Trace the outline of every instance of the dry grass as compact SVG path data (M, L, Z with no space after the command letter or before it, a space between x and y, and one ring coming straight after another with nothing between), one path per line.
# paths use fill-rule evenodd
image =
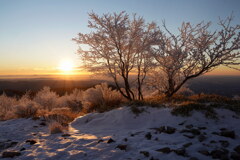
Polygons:
M63 132L68 130L68 126L64 126L58 122L54 121L50 123L49 123L48 127L49 127L50 134L52 134L63 133Z
M189 116L190 116L193 110L200 111L204 113L207 118L217 119L217 115L215 111L214 112L214 108L213 106L209 106L205 104L192 101L185 101L179 104L174 106L171 113L174 115Z

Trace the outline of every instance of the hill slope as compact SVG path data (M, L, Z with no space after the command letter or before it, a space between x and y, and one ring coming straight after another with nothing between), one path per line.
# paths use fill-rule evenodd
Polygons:
M138 115L132 113L130 107L125 107L102 113L92 113L76 119L70 125L69 135L56 134L50 135L47 130L47 127L43 125L38 125L43 122L41 120L21 119L0 122L0 152L9 151L17 151L22 154L14 158L19 159L48 159L52 160L59 159L77 159L90 160L94 159L117 160L130 159L134 160L138 159L181 160L185 160L197 158L206 160L214 158L239 158L240 142L240 116L230 111L222 109L215 110L218 114L219 119L207 119L201 112L195 112L189 117L172 116L170 108L150 108L142 107L143 112ZM32 145L25 140L34 140L38 142Z

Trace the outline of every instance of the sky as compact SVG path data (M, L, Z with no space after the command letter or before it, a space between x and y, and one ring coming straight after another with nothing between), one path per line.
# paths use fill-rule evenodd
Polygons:
M0 75L28 75L51 74L62 74L59 70L59 66L69 60L74 66L78 66L82 63L79 57L76 53L78 47L72 39L77 36L78 32L85 33L89 33L90 31L87 26L88 20L88 14L92 11L98 14L109 13L124 11L130 14L135 13L140 16L143 16L147 22L156 21L160 26L163 19L171 31L176 31L183 21L187 22L196 23L203 21L213 21L212 29L216 29L219 16L225 18L233 12L235 17L233 24L240 23L240 12L239 8L240 4L240 0L0 0ZM211 75L240 75L240 72L222 67L210 73ZM83 74L84 72L79 73L77 74Z

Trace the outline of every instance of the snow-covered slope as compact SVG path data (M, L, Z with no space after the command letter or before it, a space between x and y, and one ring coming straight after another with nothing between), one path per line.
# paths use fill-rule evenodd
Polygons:
M76 119L70 126L69 135L56 134L50 135L46 126L40 124L42 120L20 119L0 122L0 153L1 151L1 144L14 144L3 151L19 151L22 155L13 157L16 159L47 159L51 160L62 159L60 160L68 159L75 160L79 159L84 160L122 160L126 159L133 160L141 159L162 160L185 160L197 158L206 160L214 158L224 158L228 157L237 158L239 150L236 148L240 143L240 116L228 110L220 109L216 110L219 120L205 118L203 114L195 111L191 117L172 116L170 108L145 108L144 112L138 115L133 114L129 107L124 107L104 113L92 113ZM25 140L34 140L38 143L31 144Z

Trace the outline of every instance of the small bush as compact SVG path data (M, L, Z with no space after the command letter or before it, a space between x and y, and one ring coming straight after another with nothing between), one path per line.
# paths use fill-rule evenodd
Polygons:
M83 102L83 108L89 112L95 111L102 112L110 110L114 108L120 104L123 100L123 98L119 92L115 90L112 90L112 88L108 87L107 83L102 83L101 85L97 85L93 88L91 88L85 91L83 95L82 104Z
M18 118L25 118L36 117L38 108L36 104L32 103L25 105L21 105L15 106L15 113Z
M195 101L201 103L213 102L218 103L232 103L232 99L227 97L222 96L213 94L196 94L198 95L193 95L188 97L189 99L190 100Z
M55 108L50 112L49 112L44 116L46 120L50 122L55 121L65 126L66 126L71 122L77 117L79 116L78 114L71 112L72 111L68 108Z
M51 91L49 87L45 87L37 93L33 100L40 105L45 109L48 109L50 111L54 108L59 106L57 102L59 97L55 92Z
M216 113L213 108L214 107L206 106L206 105L202 103L198 103L190 101L186 101L178 105L173 108L171 113L174 115L189 116L190 116L192 111L195 110L204 112L204 113L207 118L211 118L215 119L217 118Z
M69 129L65 126L64 126L58 122L54 121L50 123L49 123L48 127L49 127L50 134L53 134L62 133L66 130L67 130Z

